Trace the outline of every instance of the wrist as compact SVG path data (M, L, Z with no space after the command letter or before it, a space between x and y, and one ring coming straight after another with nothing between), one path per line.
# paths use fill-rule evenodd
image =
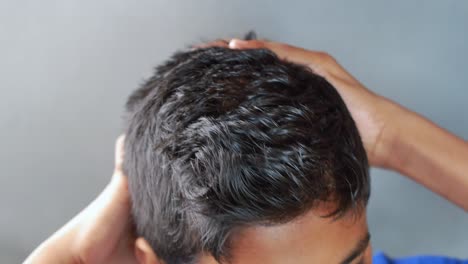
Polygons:
M411 111L386 98L381 97L379 101L377 112L380 114L378 122L380 123L380 131L377 137L371 157L371 164L380 167L387 169L399 171L401 170L402 160L398 152L399 146L405 143L405 137L404 124L406 119L413 114Z

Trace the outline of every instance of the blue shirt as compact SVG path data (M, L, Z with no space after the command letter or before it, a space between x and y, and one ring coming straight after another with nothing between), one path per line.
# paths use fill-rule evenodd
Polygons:
M387 256L382 252L379 251L374 254L373 259L373 264L468 264L468 260L463 260L452 258L443 257L435 256L417 256L406 258L392 259Z

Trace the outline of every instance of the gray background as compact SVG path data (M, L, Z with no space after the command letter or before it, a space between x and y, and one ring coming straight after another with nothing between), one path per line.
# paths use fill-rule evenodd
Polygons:
M0 0L0 263L19 263L35 246L83 208L96 196L109 180L113 163L113 144L121 128L121 114L126 97L151 71L153 67L177 49L198 41L221 37L239 36L250 29L256 29L260 36L309 48L328 51L368 87L426 116L464 139L468 139L468 89L468 1L309 1L204 1L110 1L47 1ZM369 218L374 249L382 249L394 257L423 253L468 257L468 214L396 173L373 169L373 193L369 208Z

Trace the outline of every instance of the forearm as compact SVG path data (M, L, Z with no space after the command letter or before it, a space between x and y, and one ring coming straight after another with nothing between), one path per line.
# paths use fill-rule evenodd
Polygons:
M439 127L425 118L409 110L403 108L399 108L385 129L387 134L388 150L387 168L395 170L430 189L468 211L468 143L464 140Z

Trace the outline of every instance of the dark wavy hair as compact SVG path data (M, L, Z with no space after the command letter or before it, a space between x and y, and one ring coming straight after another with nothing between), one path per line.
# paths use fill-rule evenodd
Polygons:
M133 217L138 235L147 239L157 255L167 263L196 263L201 252L211 254L219 261L229 260L229 243L235 230L250 225L273 225L287 222L315 208L316 202L333 200L337 208L330 216L339 217L353 208L365 208L370 193L367 157L356 126L342 99L332 85L305 66L281 60L267 49L233 50L216 46L177 53L168 61L156 68L155 74L130 96L126 105L126 128L124 170L129 179Z

